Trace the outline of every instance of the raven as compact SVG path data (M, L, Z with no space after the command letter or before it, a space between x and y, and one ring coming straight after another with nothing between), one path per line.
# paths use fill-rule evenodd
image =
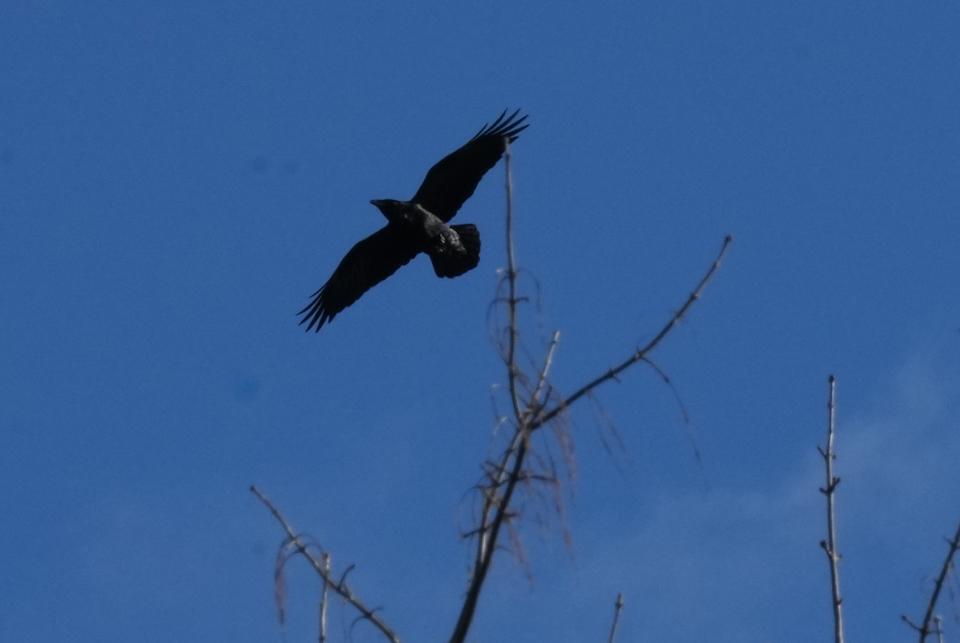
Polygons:
M385 279L422 252L429 256L437 276L453 278L473 269L479 263L480 235L474 224L446 225L474 192L484 174L494 166L504 153L506 141L513 142L528 125L518 109L508 116L505 110L492 124L486 124L465 144L439 161L431 168L414 196L408 201L378 198L371 201L387 219L387 224L355 245L343 258L327 282L313 294L311 302L297 314L302 316L300 324L306 323L306 331L319 329L352 304L365 292Z

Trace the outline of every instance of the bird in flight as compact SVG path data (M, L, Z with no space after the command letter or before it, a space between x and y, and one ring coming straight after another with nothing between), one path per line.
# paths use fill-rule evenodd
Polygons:
M467 199L472 195L483 176L503 155L507 141L514 142L521 131L527 128L526 117L518 110L508 115L505 110L494 122L485 125L465 144L436 163L428 172L417 192L410 200L375 199L370 202L387 218L387 224L355 245L346 254L325 284L312 295L311 302L298 313L307 331L317 331L371 288L385 279L422 252L429 256L437 276L451 278L461 275L477 266L480 252L480 235L474 224L447 225Z

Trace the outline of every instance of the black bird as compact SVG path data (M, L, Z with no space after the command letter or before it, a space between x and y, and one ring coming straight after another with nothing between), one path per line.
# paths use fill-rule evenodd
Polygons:
M508 116L505 110L493 123L484 125L467 143L438 162L429 170L421 186L411 200L376 199L371 201L387 219L388 224L356 244L341 261L328 281L312 295L312 301L298 313L307 331L319 329L371 288L391 275L421 252L429 254L436 276L453 278L473 269L479 263L480 235L474 224L447 225L463 204L474 192L483 175L494 166L504 153L506 140L512 143L528 125L518 109Z

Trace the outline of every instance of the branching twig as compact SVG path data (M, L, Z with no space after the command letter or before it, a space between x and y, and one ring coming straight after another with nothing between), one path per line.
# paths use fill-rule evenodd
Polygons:
M273 503L265 496L255 486L251 485L250 490L270 511L283 528L287 535L286 544L293 548L305 558L317 574L324 580L325 586L330 588L360 613L360 619L369 621L392 643L400 643L400 639L396 634L377 614L375 609L368 608L352 591L346 584L346 576L352 567L348 567L339 581L334 580L330 571L325 565L323 560L314 555Z
M622 593L618 593L615 603L615 607L613 619L608 639L608 643L614 643L620 616L624 603L623 600Z
M834 447L836 399L836 378L831 374L828 379L827 432L825 448L817 447L825 463L826 485L819 490L825 495L827 502L827 539L820 541L820 545L827 555L830 573L835 643L844 643L844 631L842 615L842 599L840 590L839 562L841 557L837 548L837 535L835 505L835 493L841 479L833 475L833 462L836 458Z
M919 633L919 643L925 643L927 637L935 631L930 625L934 619L934 614L939 596L947 578L954 565L953 560L960 547L960 523L952 539L948 541L948 552L937 579L926 610L922 624L918 625L905 615L901 616L902 620ZM936 631L940 630L938 625Z
M553 406L550 410L533 420L530 424L530 430L533 431L548 423L571 406L577 400L605 382L617 378L619 374L638 362L644 360L649 353L658 345L682 319L691 307L700 297L706 286L719 268L724 257L733 239L732 235L727 235L716 258L686 301L667 323L661 329L654 338L621 363L595 378Z
M507 310L506 348L498 339L498 346L506 367L509 393L513 414L514 433L498 461L485 463L483 478L478 487L482 500L478 527L467 533L478 538L472 570L464 601L449 643L463 643L472 622L483 585L498 547L498 539L504 526L513 531L511 520L516 514L509 509L518 483L546 482L555 485L557 477L551 470L544 476L537 469L545 465L542 459L533 458L532 471L525 468L527 456L532 454L531 437L535 430L557 419L575 401L639 361L649 361L648 355L683 318L717 270L732 240L732 236L727 236L716 259L682 306L653 339L623 362L590 382L565 399L555 402L547 409L553 389L549 382L549 373L560 334L555 333L534 383L519 369L517 357L519 336L518 305L523 299L517 292L518 271L514 252L511 159L508 142L504 141L504 156L506 180L506 239L507 268L498 285L496 303L505 303ZM507 287L507 297L501 295L504 280ZM654 369L663 374L651 361Z

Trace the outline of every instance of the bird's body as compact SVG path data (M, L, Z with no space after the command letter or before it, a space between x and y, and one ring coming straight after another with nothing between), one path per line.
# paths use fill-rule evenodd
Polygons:
M422 252L429 256L437 276L453 278L473 269L479 263L480 237L477 229L473 224L447 225L463 204L473 193L482 177L502 156L507 141L513 142L526 126L524 116L517 118L519 110L507 117L505 112L493 123L485 126L467 143L441 160L431 168L414 197L408 201L377 199L371 201L387 219L387 225L356 244L341 261L328 281L314 294L310 304L298 313L307 330L317 330L354 302L366 291L389 276Z
M417 203L392 200L374 200L370 202L378 207L388 220L388 225L398 229L409 245L430 256L435 271L438 277L454 277L463 274L476 266L479 260L480 238L475 226L471 224L449 226L436 216Z

